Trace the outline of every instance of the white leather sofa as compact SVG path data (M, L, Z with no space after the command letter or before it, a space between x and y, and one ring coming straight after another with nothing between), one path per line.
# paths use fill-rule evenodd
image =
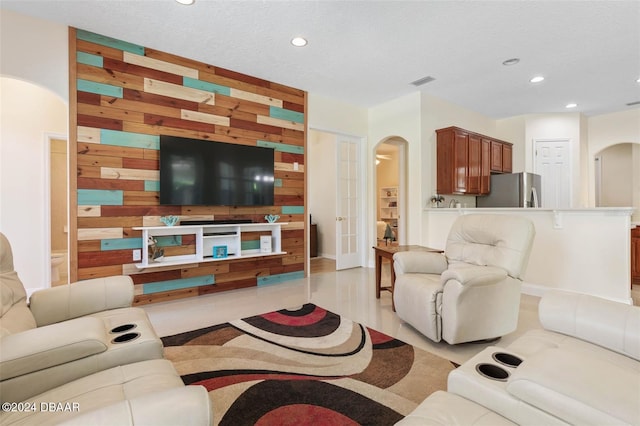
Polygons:
M163 346L143 309L131 307L133 296L133 285L130 277L125 276L95 279L39 291L32 295L30 306L26 300L26 292L14 268L11 248L5 236L0 233L0 398L2 402L19 402L79 378L117 366L146 360L163 358ZM125 325L130 329L120 331L117 327Z
M544 329L530 331L505 348L494 346L487 348L449 374L448 392L430 396L400 424L406 425L418 420L425 424L493 424L546 425L640 425L640 308L587 295L549 290L540 301L539 316Z
M450 344L497 338L516 330L520 304L521 276L526 268L535 232L532 222L523 217L507 215L470 214L460 216L454 223L449 233L444 254L432 252L400 252L393 255L396 278L393 294L396 313L404 321L435 342L443 340Z
M205 426L213 424L213 419L208 392L203 386L185 386L170 362L166 360L150 360L112 368L87 376L14 404L5 403L0 414L0 425L23 426L29 425L106 426L146 425L163 426Z

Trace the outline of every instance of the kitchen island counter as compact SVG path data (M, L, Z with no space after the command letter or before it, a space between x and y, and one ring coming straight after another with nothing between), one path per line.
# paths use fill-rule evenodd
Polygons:
M530 219L536 228L536 235L527 269L523 277L523 293L540 296L548 289L554 288L590 294L627 303L632 303L630 288L630 240L631 216L634 209L630 208L586 208L564 209L530 208L428 208L423 211L423 234L421 238L421 245L443 249L451 225L460 214L512 214L521 215Z

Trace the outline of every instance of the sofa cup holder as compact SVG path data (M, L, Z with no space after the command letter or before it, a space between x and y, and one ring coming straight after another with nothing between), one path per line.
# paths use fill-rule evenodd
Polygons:
M499 366L494 364L485 363L481 363L476 365L476 371L481 375L489 379L493 380L502 381L506 381L510 374L506 370Z
M110 333L114 334L121 333L134 329L137 326L134 324L125 324L123 325L117 326L110 330Z
M496 352L492 354L492 358L497 362L503 365L514 368L518 367L522 363L522 359L512 354L504 352Z
M137 332L132 332L134 333L128 333L120 335L116 337L112 340L112 343L116 344L120 343L124 343L137 339L141 334Z

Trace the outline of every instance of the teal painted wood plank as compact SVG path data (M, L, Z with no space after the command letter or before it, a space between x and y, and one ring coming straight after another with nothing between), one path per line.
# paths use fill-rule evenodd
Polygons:
M105 190L83 189L78 189L77 191L78 205L123 205L123 190Z
M153 192L154 191L158 192L160 189L159 181L145 181L144 184L144 190L147 191Z
M161 247L178 246L182 245L182 236L177 235L174 235L170 236L156 236L157 245Z
M282 213L285 214L304 214L304 206L282 206Z
M283 282L304 278L304 271L295 271L297 272L292 272L273 275L261 277L258 277L257 282L257 286L262 286L282 283Z
M283 183L282 179L281 178L278 178L274 179L274 186L277 187L282 187Z
M78 51L76 54L76 59L78 63L84 64L88 65L103 68L103 57L98 55Z
M289 110L282 108L274 106L270 106L270 117L281 119L294 122L300 123L304 123L304 114L296 111Z
M304 147L294 145L290 145L262 140L257 140L257 146L271 148L277 151L291 153L300 154L304 154Z
M78 29L76 32L77 38L85 41L129 52L144 56L145 52L145 48L142 46L105 36L94 33L84 30Z
M103 144L127 147L140 148L159 150L160 137L156 135L151 135L114 130L104 129L100 129L100 135L101 139L100 143Z
M230 88L228 87L200 80L185 76L183 76L183 86L211 92L228 96L230 96Z
M123 91L122 87L115 86L81 79L77 79L77 90L80 91L121 98L123 97Z
M260 249L260 240L247 240L241 242L241 250L255 250Z
M105 239L101 240L101 251L119 250L130 249L142 249L142 243L141 238L123 238L121 239Z
M214 275L205 275L203 276L171 280L142 284L143 288L143 294L149 294L168 291L201 286L215 284L215 279Z

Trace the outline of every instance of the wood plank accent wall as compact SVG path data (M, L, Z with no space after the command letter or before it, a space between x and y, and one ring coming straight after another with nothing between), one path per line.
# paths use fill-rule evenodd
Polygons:
M251 286L273 284L305 276L306 205L305 200L306 92L232 71L79 29L70 28L70 145L75 151L71 161L77 168L77 176L72 178L72 233L72 278L80 280L123 274L130 275L135 282L135 304L143 304ZM159 206L159 140L160 134L271 148L275 149L275 206L265 207ZM227 260L138 271L132 260L132 250L142 248L141 233L132 227L161 225L159 218L166 215L178 215L183 219L249 219L262 223L266 214L279 214L283 223L282 246L287 255L259 258ZM194 237L186 235L161 239L159 243L170 255L194 252ZM259 233L243 241L243 245L252 246L258 243Z

